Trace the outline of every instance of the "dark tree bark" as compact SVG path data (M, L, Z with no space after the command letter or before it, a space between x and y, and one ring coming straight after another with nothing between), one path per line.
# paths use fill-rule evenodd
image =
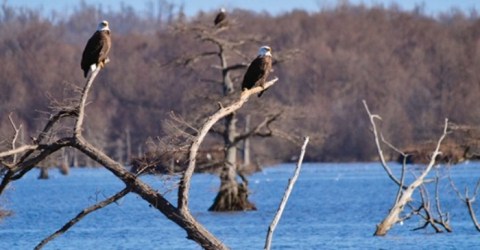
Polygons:
M224 141L225 149L225 159L223 167L220 174L220 188L214 201L208 211L233 211L256 210L255 205L248 200L248 182L239 183L237 180L238 165L237 160L237 147L234 143L237 134L237 127L236 125L237 119L235 112L225 117ZM220 49L219 57L221 61L223 80L223 92L224 96L228 96L234 92L233 83L230 77L230 69L229 71L224 47L225 45L218 43L219 51Z
M40 173L38 179L49 179L49 177L48 168L44 167L40 167Z
M220 189L212 205L209 209L209 211L233 211L256 210L255 205L248 200L249 189L248 188L248 181L244 181L240 183L237 180L238 165L237 162L237 147L234 142L237 135L236 118L235 114L230 114L225 119L225 125L224 142L226 146L225 155L225 162L220 174Z

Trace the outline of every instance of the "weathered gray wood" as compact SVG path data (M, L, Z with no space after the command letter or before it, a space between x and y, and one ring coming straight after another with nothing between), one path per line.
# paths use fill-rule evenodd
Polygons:
M299 157L295 170L293 177L290 179L287 187L283 197L276 214L268 229L265 246L264 245L264 249L269 250L270 250L271 246L272 239L274 231L283 213L283 211L285 207L289 197L297 179L300 173L301 167L305 153L306 149L306 147L309 141L309 137L305 137L304 143L301 149L300 157Z
M408 203L412 200L412 196L415 190L423 184L425 178L436 164L436 158L440 153L440 146L447 134L448 123L448 119L445 119L443 133L437 143L436 147L431 156L429 163L420 175L409 185L403 189L403 176L401 181L395 178L389 168L384 159L376 126L375 119L381 119L381 117L371 113L365 101L363 101L364 106L368 114L371 123L377 149L382 165L390 178L402 189L397 195L396 201L392 208L390 209L388 214L376 228L374 235L377 236L382 236L386 235L393 225L401 221L400 214Z

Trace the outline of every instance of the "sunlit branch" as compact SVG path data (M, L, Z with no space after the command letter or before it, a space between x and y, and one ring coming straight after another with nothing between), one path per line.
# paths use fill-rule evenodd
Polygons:
M309 137L305 137L304 143L301 149L301 151L295 170L293 177L290 179L286 190L283 197L276 214L268 229L265 245L263 249L270 250L274 231L283 213L284 207L285 209L286 204L300 173L301 167L305 153L306 149L306 147L309 141Z
M379 137L375 121L375 119L377 119L381 120L381 116L377 115L371 113L365 100L362 101L366 111L367 111L372 127L372 131L373 133L378 155L380 158L381 164L383 168L386 172L389 178L393 181L398 185L401 186L401 183L393 174L384 157L384 154L382 148L380 144Z
M222 107L220 103L220 109L208 118L207 120L199 131L199 133L194 140L190 147L189 159L189 163L187 168L182 177L180 182L178 194L178 208L181 210L188 210L188 201L190 185L190 180L195 168L196 162L196 156L201 143L213 125L221 119L241 108L251 95L258 93L272 86L279 78L276 78L266 83L265 83L264 87L258 86L248 90L243 91L240 96L239 100L226 107Z

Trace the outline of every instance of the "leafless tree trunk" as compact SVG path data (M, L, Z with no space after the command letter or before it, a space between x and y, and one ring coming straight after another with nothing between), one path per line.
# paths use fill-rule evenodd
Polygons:
M210 206L209 211L239 211L256 209L254 204L248 200L248 180L240 174L240 178L244 181L240 184L237 180L239 168L237 158L238 145L237 138L239 134L237 130L237 116L235 112L231 112L224 119L223 141L225 150L224 153L224 163L220 173L220 187L213 204ZM219 37L220 31L218 30L211 32L209 27L195 27L190 30L197 32L199 40L216 45L216 51L205 52L189 58L185 60L185 65L206 57L218 56L220 64L219 69L222 75L222 81L223 95L226 97L236 92L230 75L232 71L245 68L247 65L241 64L229 65L227 61L227 53L231 53L235 47L244 43L244 41L239 41L231 42L225 39Z

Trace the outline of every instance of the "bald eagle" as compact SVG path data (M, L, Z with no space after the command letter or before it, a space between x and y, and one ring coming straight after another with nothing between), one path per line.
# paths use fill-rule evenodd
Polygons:
M254 86L259 85L263 87L270 72L272 67L272 59L271 48L268 46L262 46L259 50L258 55L251 63L248 68L244 76L242 84L242 90L249 89L253 88ZM258 98L262 95L264 91L263 91L258 94Z
M111 47L111 42L110 31L108 22L104 20L105 21L100 22L97 28L97 30L88 41L83 52L81 63L81 67L84 72L84 77L87 77L90 68L92 71L96 69L96 67L104 67L105 61L108 57L108 53Z
M226 26L228 22L226 18L226 10L223 8L222 7L216 16L214 20L214 23L215 27L220 28Z

